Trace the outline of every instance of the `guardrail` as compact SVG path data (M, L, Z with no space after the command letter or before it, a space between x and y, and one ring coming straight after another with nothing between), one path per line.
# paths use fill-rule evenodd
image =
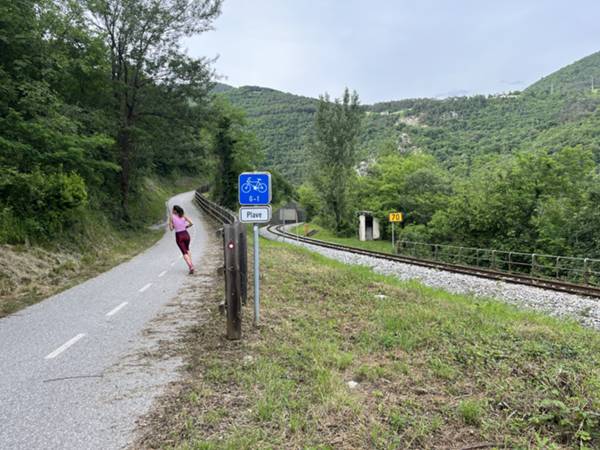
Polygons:
M235 213L209 200L202 193L200 188L195 193L195 201L200 208L215 221L224 226L217 231L223 241L224 263L223 270L225 286L225 298L223 306L226 312L227 322L226 334L228 339L241 339L242 305L247 303L247 238L245 225L239 222Z
M600 259L584 258L498 250L409 241L398 241L396 248L397 254L454 264L460 264L493 269L509 273L526 274L536 277L572 282L592 286L600 286Z

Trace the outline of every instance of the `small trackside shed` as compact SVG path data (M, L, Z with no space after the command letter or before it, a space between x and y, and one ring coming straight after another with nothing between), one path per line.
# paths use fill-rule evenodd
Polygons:
M358 226L358 236L360 241L376 240L380 239L380 232L379 223L378 219L374 218L372 213L368 211L359 211L358 214L359 223Z

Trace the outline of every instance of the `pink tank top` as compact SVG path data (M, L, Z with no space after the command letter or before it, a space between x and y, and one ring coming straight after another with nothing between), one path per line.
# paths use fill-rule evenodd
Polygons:
M187 222L184 217L180 217L177 215L173 214L172 216L172 220L174 228L175 231L178 232L185 231L187 227Z

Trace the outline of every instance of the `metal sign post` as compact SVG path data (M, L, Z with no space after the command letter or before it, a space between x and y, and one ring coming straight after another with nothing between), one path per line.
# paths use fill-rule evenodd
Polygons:
M259 322L260 316L260 283L259 260L259 227L256 223L253 225L254 237L254 325L257 326Z
M240 205L244 205L239 209L239 217L241 222L246 223L253 223L254 249L254 325L258 326L260 317L260 279L259 238L259 223L265 223L271 221L271 209L270 204L272 196L271 179L271 174L267 172L247 172L239 175L238 184L238 196Z

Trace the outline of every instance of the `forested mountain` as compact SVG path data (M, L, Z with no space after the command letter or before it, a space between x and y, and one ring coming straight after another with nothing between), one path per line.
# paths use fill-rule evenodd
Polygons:
M600 52L596 52L577 61L543 78L526 89L528 92L548 92L546 93L559 92L590 91L596 88L600 83Z
M354 211L369 210L385 224L388 211L404 211L406 220L400 234L402 239L554 254L600 257L599 193L600 141L600 93L591 87L591 79L600 69L600 54L596 53L546 77L522 92L441 99L409 99L362 106L362 126L353 158L359 161L358 172L342 191L330 196L322 186L341 168L341 162L329 164L331 176L319 169L316 155L319 125L315 119L315 106L327 111L327 103L263 88L247 87L220 90L230 101L247 112L249 123L265 147L268 163L297 184L300 200L314 220L341 234L354 234ZM329 222L333 205L347 205L335 227ZM589 79L587 89L582 83ZM383 235L389 231L384 224Z
M419 149L435 156L448 168L463 167L467 170L471 160L477 156L511 153L521 149L547 147L555 150L567 145L585 145L592 149L596 159L600 161L600 112L596 109L600 103L600 95L597 90L591 91L591 80L594 75L600 84L600 53L595 53L544 78L524 91L488 96L455 97L446 99L413 99L385 102L363 106L366 113L360 138L361 151L365 160L380 153L382 148L392 146L403 152ZM251 127L265 148L268 164L282 172L296 182L300 182L306 178L305 162L307 157L306 146L317 100L265 88L244 86L221 91L233 104L245 110Z
M222 84L217 86L216 92L221 93L235 106L245 110L251 128L257 136L265 150L267 166L277 169L293 180L298 181L303 177L306 156L305 149L308 131L312 125L317 103L315 99L295 95L267 88L252 86L245 86L238 88L229 87L229 90Z

